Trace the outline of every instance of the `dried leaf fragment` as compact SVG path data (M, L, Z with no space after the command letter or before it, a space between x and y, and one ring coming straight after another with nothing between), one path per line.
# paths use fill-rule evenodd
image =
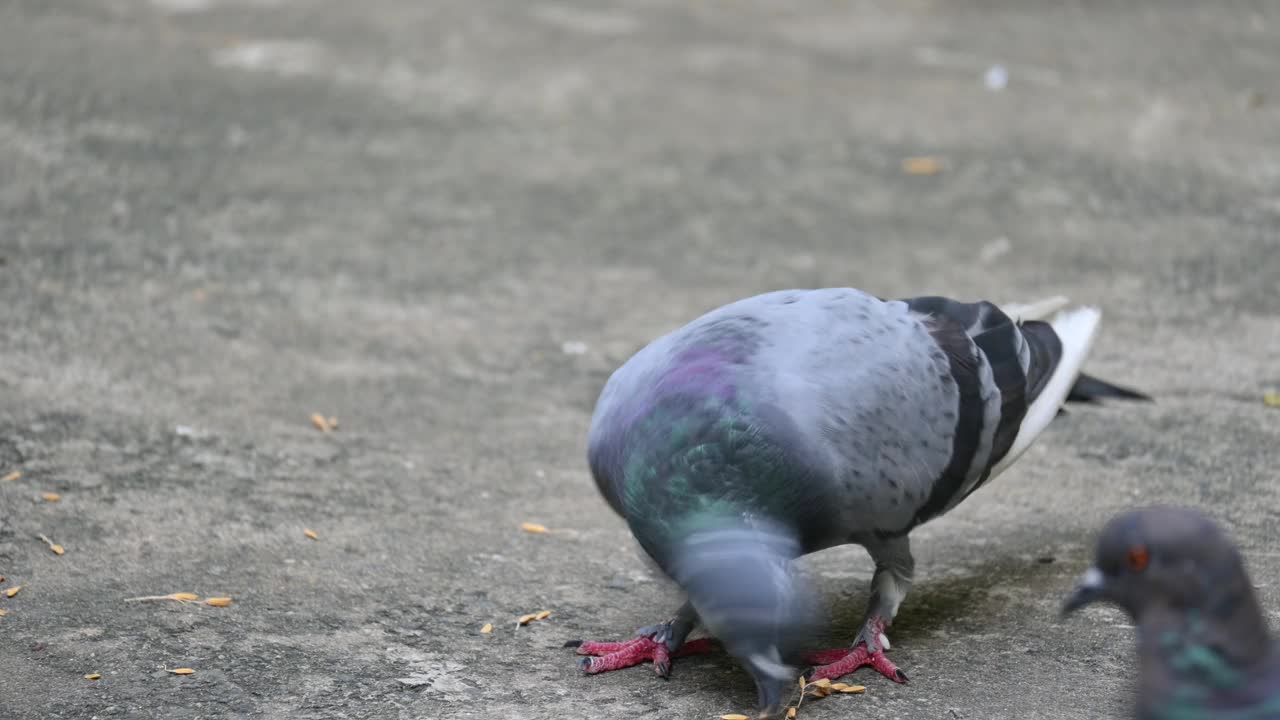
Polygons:
M189 675L194 674L194 670L190 668L178 668L168 671L171 673L177 675Z
M748 716L740 714L726 714L719 716L721 720L751 720Z
M542 620L546 619L550 617L552 613L548 610L544 610L537 613L534 617L535 620Z
M493 630L493 625L490 623L486 623L480 630L480 634L490 634Z
M825 697L831 693L833 689L830 679L824 678L813 682L810 682L805 685L805 691L811 692L815 697L820 698Z
M939 158L931 156L908 157L902 161L902 169L906 174L913 175L933 175L938 173L942 168L942 164Z
M526 522L521 524L521 529L526 532L534 534L545 534L549 532L548 528L541 524L529 522Z
M1280 408L1280 392L1266 392L1263 397L1263 401L1266 406L1276 408Z
M310 418L313 425L322 432L327 433L331 432L333 428L328 418L319 413L313 413Z
M21 478L23 474L21 471L14 471L9 473L2 478L0 478L0 481L15 481Z
M527 614L520 617L517 621L518 625L522 626L526 625L536 619L536 614Z
M193 593L184 592L165 595L147 596L129 598L124 601L128 602L149 601L168 601L189 602L198 600L199 596Z
M84 675L84 679L89 680L98 680L102 677L101 674L94 673Z
M310 529L304 529L303 533L305 537L306 537L312 540L319 540L318 534L314 531Z
M23 586L19 585L8 588L3 592L7 598L12 598L18 594L22 590Z
M847 685L839 689L840 693L851 694L858 694L865 693L866 689L865 686L855 685Z
M50 502L55 502L60 501L61 497L58 493L50 492L45 492L40 495L43 501Z
M232 598L228 597L216 597L214 598L209 598L204 601L206 605L217 607L226 607L232 605Z

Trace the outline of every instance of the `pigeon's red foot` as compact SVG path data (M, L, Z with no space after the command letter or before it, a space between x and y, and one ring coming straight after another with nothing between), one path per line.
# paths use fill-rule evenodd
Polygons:
M806 661L816 666L807 678L808 683L825 678L834 680L846 675L867 664L886 677L899 683L908 683L907 675L885 656L884 650L888 645L888 640L884 633L884 622L879 618L870 618L852 648L817 651L806 655Z
M715 648L713 641L707 638L686 642L674 651L669 650L667 645L648 636L640 636L628 641L614 642L569 641L564 647L576 647L578 654L592 656L581 659L579 665L585 674L595 674L630 667L648 661L653 661L655 673L666 679L670 673L672 659L691 655L708 653Z

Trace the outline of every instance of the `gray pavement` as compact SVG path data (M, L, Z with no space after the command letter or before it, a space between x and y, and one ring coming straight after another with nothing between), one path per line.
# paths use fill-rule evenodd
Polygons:
M868 693L807 703L801 718L1087 719L1125 716L1133 634L1119 614L1101 609L1062 624L1055 613L1103 519L1134 502L1173 501L1207 506L1243 544L1273 618L1279 610L1280 413L1261 404L1263 391L1280 386L1280 10L1272 3L894 2L365 0L0 0L0 474L23 473L0 484L0 574L24 590L0 605L0 717L27 718L709 718L752 709L753 685L724 655L680 661L666 684L644 668L584 678L562 640L620 638L672 611L678 597L639 557L624 526L595 494L583 458L589 411L608 372L650 339L721 303L770 289L848 284L885 295L935 293L1003 301L1059 294L1101 305L1107 316L1089 370L1158 395L1157 405L1081 409L1060 420L1009 474L915 536L919 579L895 626L893 657L915 681L905 688L859 672ZM858 548L839 548L807 559L836 617L832 642L847 642L865 603L871 564ZM183 591L235 599L227 608L124 600ZM938 174L904 174L910 156L940 157ZM1007 88L987 90L982 74L995 63L1008 68ZM308 420L315 411L338 418L338 431L322 434ZM516 631L515 617L545 608L555 614ZM526 520L553 528L546 536L519 531ZM55 556L37 535L66 547Z

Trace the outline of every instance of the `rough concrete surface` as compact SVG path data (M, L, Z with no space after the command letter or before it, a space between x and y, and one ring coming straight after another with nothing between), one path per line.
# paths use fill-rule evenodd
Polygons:
M1107 316L1089 370L1156 394L1159 403L1076 410L1058 421L1011 472L914 536L919 578L896 623L892 656L914 679L902 688L861 670L867 693L807 703L801 718L1124 718L1134 635L1118 613L1100 609L1061 623L1055 612L1105 518L1137 502L1176 501L1208 507L1244 545L1267 607L1279 612L1280 413L1260 401L1280 380L1280 40L1280 11L1274 3L1096 2L533 0L3 0L0 4L0 474L23 473L0 484L0 574L23 591L0 605L0 717L27 718L706 718L753 709L751 681L722 654L677 662L669 683L644 668L584 678L564 639L617 639L672 612L679 598L646 564L590 483L583 454L590 409L607 374L644 343L721 303L774 288L852 285L886 295L942 293L1001 301L1060 294L1101 305ZM807 559L836 618L831 641L848 642L863 608L871 566L861 549L841 547ZM231 607L125 602L129 597L184 591L235 598ZM904 174L904 157L939 156L941 173ZM1008 69L1008 87L989 91L982 74L995 63ZM515 617L544 608L553 617L516 630ZM338 418L336 433L311 427L313 411ZM524 520L554 528L547 536L519 532ZM66 547L56 557L37 535Z

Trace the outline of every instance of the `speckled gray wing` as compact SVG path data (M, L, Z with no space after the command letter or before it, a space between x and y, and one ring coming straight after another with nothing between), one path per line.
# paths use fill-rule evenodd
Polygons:
M1007 455L1016 440L1024 417L1057 368L1062 355L1062 344L1049 323L1034 321L1018 324L990 302L963 303L940 297L921 297L902 300L913 313L923 317L932 337L948 358L951 378L957 388L956 420L948 465L936 482L927 501L919 509L913 524L920 524L947 511L991 478L993 468Z
M909 528L948 466L960 408L968 410L980 401L975 388L956 382L947 353L934 337L926 320L901 302L889 302L855 291L818 291L807 293L797 304L810 319L812 338L796 338L779 348L780 357L770 364L782 369L772 381L786 406L810 437L819 438L830 473L826 481L833 512L839 513L839 535L827 539L822 545L841 544ZM961 393L974 393L974 398L962 398Z
M819 429L834 459L831 491L839 501L845 538L832 538L831 543L903 535L916 526L949 510L994 475L993 469L1010 452L1027 411L1057 367L1062 347L1051 326L1042 322L1016 323L991 302L963 303L939 297L884 301L859 294L842 297L843 309L826 307L824 348L811 354L807 374L824 379Z

